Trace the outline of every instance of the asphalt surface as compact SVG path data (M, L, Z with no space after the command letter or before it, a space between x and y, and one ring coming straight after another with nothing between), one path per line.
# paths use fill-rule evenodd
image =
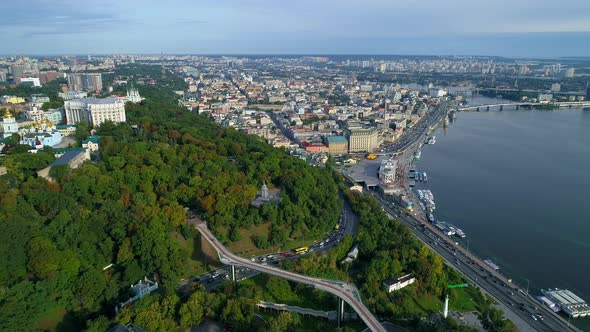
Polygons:
M457 244L456 239L443 234L418 213L414 215L397 205L391 197L384 196L374 191L370 193L378 199L386 212L408 225L413 233L428 246L444 258L446 263L460 272L471 280L472 284L491 295L498 301L506 316L513 320L522 331L580 331L568 323L565 319L541 304L535 299L517 286L509 282L507 278L491 268L478 257ZM424 123L419 122L408 135L413 139L403 140L402 144L395 152L401 151L400 162L405 168L405 177L409 179L409 171L412 167L412 163L414 154L428 137L430 131L436 127L448 112L457 106L454 102L442 102L438 108L423 118ZM404 190L409 196L414 197L407 186Z
M358 229L358 219L349 206L346 202L341 211L341 216L339 220L339 229L331 231L325 239L307 247L309 248L307 253L299 255L290 251L274 253L251 257L249 261L271 266L278 266L281 260L294 260L310 254L319 253L324 252L338 245L345 235L351 235L355 239ZM201 275L192 277L181 281L177 287L180 291L189 292L191 284L202 284L208 292L209 291L226 280L231 278L231 271L229 266L224 266L217 269L209 271ZM242 266L236 266L235 270L236 274L236 281L241 281L259 274L261 272Z
M405 129L403 135L396 141L390 144L384 144L381 148L377 150L380 153L397 153L402 152L414 144L423 140L423 136L436 126L448 113L450 111L456 108L457 103L453 101L443 101L433 109L425 114L414 126Z
M349 304L351 308L355 310L359 316L372 331L385 331L385 329L377 319L363 304L356 288L353 284L310 277L284 270L240 257L231 253L221 242L220 243L208 229L206 224L194 219L189 221L216 250L219 253L221 261L225 264L231 264L243 266L248 268L273 275L293 281L311 285L317 288L328 292L337 296Z

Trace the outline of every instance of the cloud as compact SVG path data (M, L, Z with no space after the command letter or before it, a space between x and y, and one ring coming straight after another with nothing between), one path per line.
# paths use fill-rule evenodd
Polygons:
M17 50L34 49L38 52L57 44L66 52L90 52L75 49L81 47L95 47L103 52L126 50L130 52L149 51L158 53L163 49L174 49L180 52L223 52L230 49L234 52L267 52L278 53L287 51L316 52L328 53L332 50L352 53L395 52L394 43L408 43L427 53L436 48L428 45L439 40L452 40L457 49L473 49L461 45L462 38L471 42L488 39L492 36L523 36L530 39L527 33L559 33L590 32L590 1L586 0L449 0L301 0L294 1L260 0L167 0L163 1L151 0L0 0L0 12L11 13L0 20L0 42ZM578 49L589 52L590 45L573 37L565 40L579 43Z

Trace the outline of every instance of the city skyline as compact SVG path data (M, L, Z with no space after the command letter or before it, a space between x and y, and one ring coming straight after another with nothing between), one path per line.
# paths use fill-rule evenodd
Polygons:
M17 3L1 3L0 10L12 14L0 23L0 41L5 45L0 54L108 54L112 53L187 54L446 54L493 55L513 57L539 57L584 56L590 53L590 3L578 0L566 0L559 3L527 0L515 2L502 1L479 3L460 0L445 3L428 1L413 4L379 0L361 1L322 1L318 3L306 0L293 3L275 3L267 0L233 1L204 1L196 3L180 0L172 0L165 3L129 1L121 2L109 0L89 4L68 0L57 1L30 0Z

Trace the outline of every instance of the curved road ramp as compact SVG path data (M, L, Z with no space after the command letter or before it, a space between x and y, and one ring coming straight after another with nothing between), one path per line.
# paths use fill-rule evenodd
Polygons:
M325 291L335 295L350 305L371 331L385 332L386 330L377 319L365 306L362 302L357 289L353 284L338 281L315 278L295 273L266 265L263 265L238 256L229 251L210 231L207 227L206 223L198 219L190 219L189 221L215 249L218 253L221 262L228 265L238 265L293 281L303 283Z

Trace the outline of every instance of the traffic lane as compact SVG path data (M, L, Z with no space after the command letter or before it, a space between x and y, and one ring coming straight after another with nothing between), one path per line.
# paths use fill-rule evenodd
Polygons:
M342 286L337 287L330 283L322 280L267 266L263 265L256 266L254 263L238 256L232 253L223 246L206 227L206 225L198 225L196 226L203 235L205 235L206 239L213 247L224 255L233 262L264 272L300 282L306 283L322 289L332 290L331 292L341 298L351 306L359 315L371 330L376 331L384 331L383 327L363 304L353 296L351 295L349 290Z
M441 252L445 246L437 245L433 245L432 241L437 241L436 238L426 237L422 239L427 241L426 245L439 254L444 260L446 265L453 267L469 279L473 285L481 289L491 295L498 300L499 303L503 303L510 300L509 295L505 293L501 286L495 283L484 275L477 272L481 271L473 269L472 265L467 260L459 261L462 263L456 263L457 256L451 254L451 251L445 251ZM548 329L540 324L536 324L527 316L522 317L512 310L510 310L515 315L516 315L528 325L535 325L536 330L546 330ZM427 239L433 239L430 241Z
M291 260L297 259L308 254L322 252L330 249L337 245L341 241L344 236L345 231L351 223L348 221L350 217L354 215L349 206L348 207L349 211L343 210L342 214L345 216L339 220L340 227L338 231L334 231L330 232L327 238L321 242L309 246L309 252L302 255L299 255L292 252L283 252L275 254L270 254L257 256L250 258L251 261L266 264L278 265L280 260L288 259ZM225 274L229 273L228 267L222 267L215 270L209 271L197 277L192 278L179 284L179 287L184 287L191 281L209 285L221 283L222 279L218 282L214 282L210 280L210 276L214 274Z
M473 281L474 285L478 286L496 298L501 303L509 303L504 307L515 306L516 300L512 297L517 293L512 292L511 288L497 280L491 275L484 270L473 268L478 265L472 264L468 257L454 256L455 252L450 250L450 246L438 245L441 240L435 235L431 233L421 236L421 232L413 232L420 238L434 251L447 260L447 264L453 267L468 277ZM517 312L517 310L509 310L528 324L536 328L537 330L546 331L557 330L552 322L541 320L534 320L531 315L536 313L525 306L524 308L519 308L522 313ZM457 264L457 258L461 263Z
M444 243L443 238L425 229L423 233L414 227L410 227L413 233L429 247L440 255L452 266L474 281L474 284L478 285L492 294L501 302L511 302L512 291L504 289L507 285L503 288L500 283L493 279L488 280L488 276L494 277L480 267L479 270L473 268L480 265L473 264L471 259L463 255L456 256L456 249L449 243ZM545 330L547 329L540 324L536 324L529 316L518 315L530 325L536 325L536 327ZM417 222L411 221L404 216L401 220L413 226Z

